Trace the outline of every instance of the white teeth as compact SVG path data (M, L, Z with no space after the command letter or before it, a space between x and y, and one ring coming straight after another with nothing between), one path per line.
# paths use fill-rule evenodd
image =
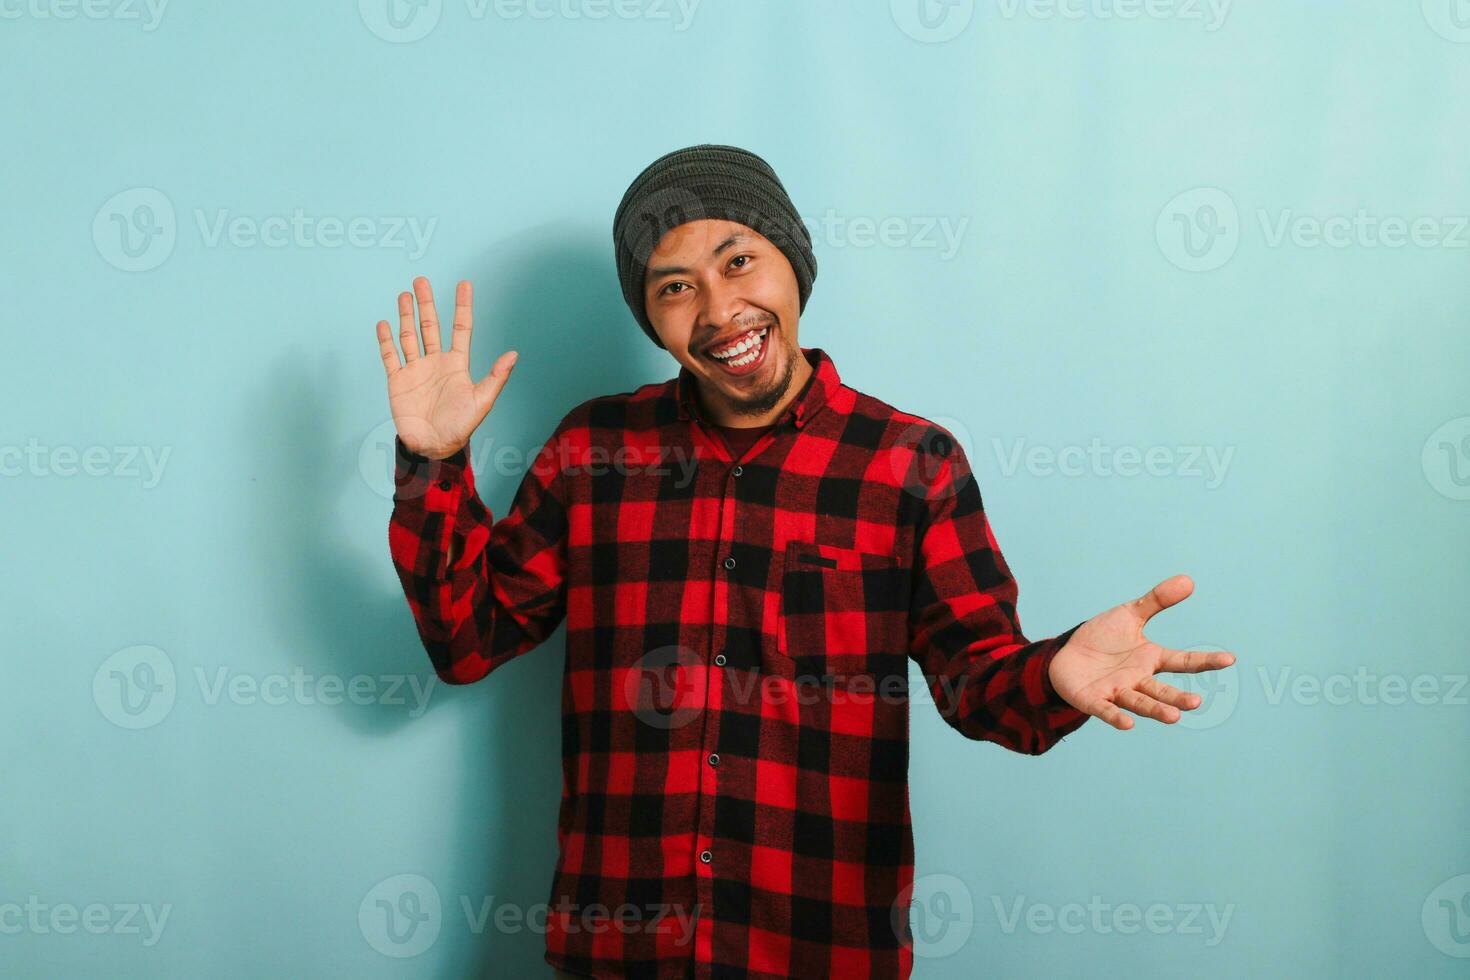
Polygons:
M762 340L767 331L767 327L752 333L739 343L721 352L710 352L712 356L732 366L737 366L751 362L759 353Z

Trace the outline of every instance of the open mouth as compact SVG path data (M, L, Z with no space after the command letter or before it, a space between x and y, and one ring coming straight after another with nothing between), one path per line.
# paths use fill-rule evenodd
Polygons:
M714 347L706 348L702 354L718 364L724 373L734 376L746 375L758 370L763 363L767 347L766 339L768 328L764 326L743 333Z

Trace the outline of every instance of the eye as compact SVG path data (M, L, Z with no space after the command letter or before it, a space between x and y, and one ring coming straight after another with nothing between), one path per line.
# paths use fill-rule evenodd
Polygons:
M675 281L667 284L659 290L659 295L676 295L670 291L677 287L681 287L686 285L684 282Z
M749 264L749 261L753 260L753 256L742 254L732 258L730 263L732 267L741 268ZM736 267L736 262L741 262L741 260L746 260L740 265Z

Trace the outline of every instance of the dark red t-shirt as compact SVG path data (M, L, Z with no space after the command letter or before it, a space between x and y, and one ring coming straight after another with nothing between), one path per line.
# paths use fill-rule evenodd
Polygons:
M717 432L723 439L731 455L732 461L738 461L753 444L765 433L773 429L773 424L751 427L733 427L718 425L710 423L709 427Z

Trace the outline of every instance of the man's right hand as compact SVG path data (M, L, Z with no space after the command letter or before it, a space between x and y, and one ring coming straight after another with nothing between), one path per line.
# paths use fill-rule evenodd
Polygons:
M472 334L472 285L467 281L458 282L451 348L441 349L441 333L428 280L421 276L413 281L414 294L403 292L397 297L403 360L396 350L388 321L379 321L376 329L386 375L390 407L399 438L410 451L436 459L448 458L467 444L472 433L489 412L509 376L518 354L514 350L500 354L485 377L473 383L469 373L470 342ZM422 332L422 352L412 304L416 297Z

